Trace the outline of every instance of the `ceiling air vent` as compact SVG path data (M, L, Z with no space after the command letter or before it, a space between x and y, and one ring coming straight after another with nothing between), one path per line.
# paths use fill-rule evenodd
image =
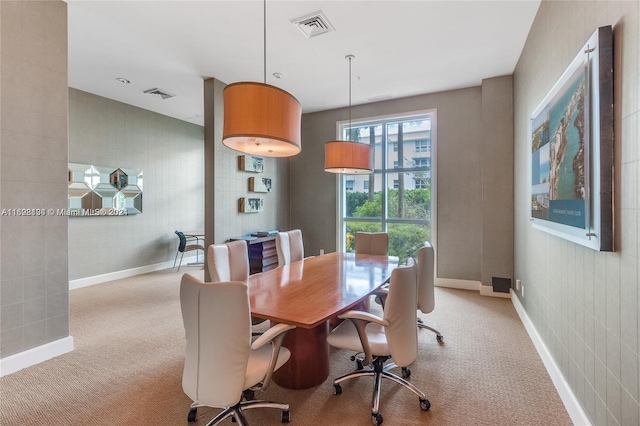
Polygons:
M156 88L155 88L147 90L143 92L146 94L155 95L160 97L164 100L165 99L171 98L177 96L163 90Z
M291 20L290 22L296 25L304 35L308 38L335 31L333 27L321 11L317 11L310 14Z

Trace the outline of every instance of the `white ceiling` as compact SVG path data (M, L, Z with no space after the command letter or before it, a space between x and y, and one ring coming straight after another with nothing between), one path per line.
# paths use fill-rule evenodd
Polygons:
M305 113L347 106L349 101L349 65L345 55L355 55L352 65L352 104L356 105L384 98L396 98L480 85L482 79L512 74L541 1L336 1L268 0L267 5L267 82L288 91L299 100ZM68 0L69 86L203 126L203 79L214 77L226 83L241 81L263 81L263 2L252 0L220 1L110 1ZM336 31L307 39L290 20L321 10ZM178 96L165 100L142 92L157 87ZM129 78L130 84L118 83L117 77ZM280 80L271 75L276 72L284 74Z

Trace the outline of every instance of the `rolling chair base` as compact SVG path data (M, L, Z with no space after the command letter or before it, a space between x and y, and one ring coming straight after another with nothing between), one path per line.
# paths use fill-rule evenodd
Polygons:
M372 423L379 426L383 421L383 417L379 412L381 383L383 378L388 379L407 388L416 395L419 399L421 409L425 411L429 410L431 405L425 394L410 382L388 371L390 369L398 366L394 363L385 366L384 362L390 358L382 355L381 357L375 357L372 363L374 368L357 370L337 378L333 382L335 395L339 395L343 392L340 383L357 377L370 376L374 376L374 386L372 400ZM402 367L402 373L403 377L409 377L411 373L407 367Z
M273 408L282 410L281 421L283 423L289 423L290 417L289 405L285 404L260 400L253 400L249 401L242 401L231 407L226 408L206 424L206 426L216 426L229 417L240 426L249 426L242 412L246 410L257 408ZM193 402L187 417L188 422L196 422L197 408L205 405Z
M431 331L435 333L437 341L440 345L444 343L444 339L442 334L437 330L431 327L426 325L421 318L417 318L417 326L422 329L426 329Z

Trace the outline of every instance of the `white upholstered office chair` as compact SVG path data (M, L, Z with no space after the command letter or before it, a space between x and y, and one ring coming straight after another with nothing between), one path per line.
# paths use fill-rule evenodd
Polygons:
M434 249L430 242L426 241L423 247L419 248L417 259L415 263L417 270L418 283L417 304L417 309L424 314L428 314L434 310L435 306L434 281ZM418 327L424 329L428 329L436 334L437 343L443 344L444 340L443 335L436 329L425 324L422 318L418 317L417 322ZM383 288L374 293L381 298L384 307L386 295L389 289Z
M207 254L207 262L210 282L242 281L247 283L250 275L250 268L246 241L241 240L220 244L213 244L208 247ZM252 317L252 324L256 325L264 322L264 319ZM253 334L256 335L262 334L256 330Z
M213 244L208 247L207 256L207 263L209 274L210 282L237 281L247 281L250 273L249 262L246 240L238 240L222 244Z
M418 308L422 313L427 314L433 311L435 307L434 280L434 248L428 240L419 251L416 265L418 272ZM443 335L438 330L426 325L419 316L417 322L419 328L430 330L436 334L437 343L444 343Z
M417 357L418 343L415 314L414 309L416 305L417 273L415 266L396 267L391 276L389 290L382 319L368 312L356 311L348 311L338 316L349 321L344 321L330 333L327 339L330 345L339 348L364 353L364 365L373 364L371 369L358 370L333 380L335 395L342 394L341 382L357 377L366 376L374 376L374 385L371 410L373 425L379 425L384 420L379 412L381 382L383 378L389 379L412 391L419 399L421 409L427 411L431 405L423 392L403 378L387 371L397 366L402 367L402 377L410 377L410 371L408 367ZM384 363L391 358L393 362L385 367Z
M289 404L253 400L253 391L265 390L269 385L273 372L282 366L290 357L289 350L281 346L285 332L295 327L281 323L271 328L255 341L251 342L250 310L247 284L242 282L205 283L188 274L183 274L180 290L180 301L186 337L186 350L182 384L184 392L193 400L188 416L188 422L196 421L197 409L200 405L224 409L207 424L212 426L217 425L230 416L240 425L247 425L242 411L255 408L274 408L282 410L282 423L289 423Z
M304 249L302 236L302 232L298 229L294 229L286 232L278 232L276 236L276 248L278 259L278 266L286 265L304 259Z
M358 254L384 255L388 255L388 233L384 232L355 232L355 253ZM356 361L359 369L363 369L362 360L359 356L361 354L355 354L350 357L352 361ZM376 294L375 297L376 302L382 305L385 302L381 299L384 297ZM388 287L388 283L384 285Z
M387 255L388 253L388 234L385 232L376 232L372 233L362 232L356 232L355 237L355 252L358 254Z

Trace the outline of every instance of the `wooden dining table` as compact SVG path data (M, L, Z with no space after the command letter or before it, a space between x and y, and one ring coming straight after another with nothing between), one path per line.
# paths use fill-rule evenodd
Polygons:
M269 320L273 323L285 323L298 326L286 334L283 345L291 351L291 358L273 376L274 382L283 387L293 389L303 389L319 385L329 376L329 346L326 340L329 332L329 322L340 313L360 306L371 294L388 280L392 271L398 264L398 259L394 257L375 255L358 255L351 253L330 253L296 262L265 272L250 276L248 284L252 316Z

